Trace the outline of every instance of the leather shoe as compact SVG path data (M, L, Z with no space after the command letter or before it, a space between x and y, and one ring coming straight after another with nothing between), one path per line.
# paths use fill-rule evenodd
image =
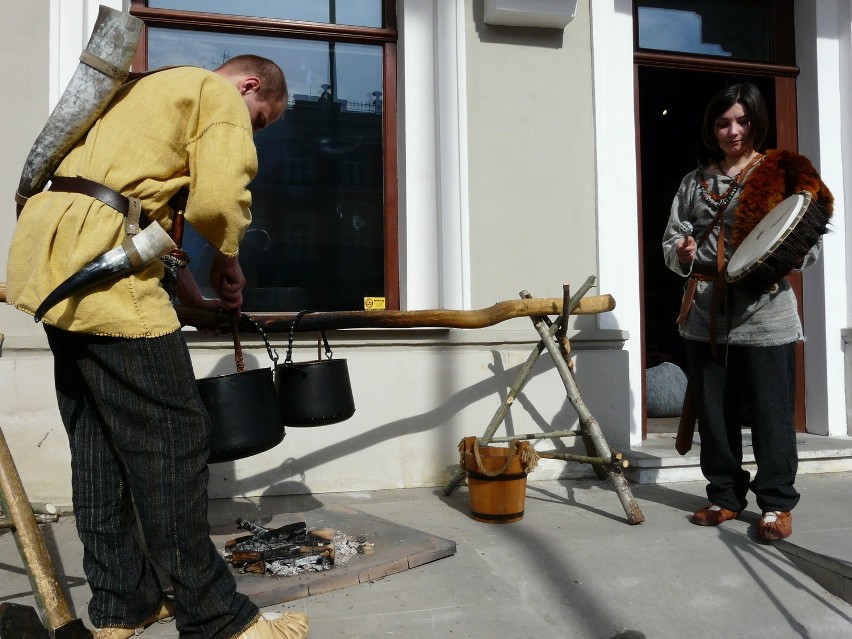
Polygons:
M93 630L92 633L94 639L128 639L137 634L137 630L146 628L154 623L173 617L175 613L174 604L170 601L163 601L157 610L146 618L138 628L107 627Z
M740 517L739 512L726 509L714 503L712 503L707 506L695 512L692 517L692 523L701 526L716 526L726 521Z
M763 513L758 524L757 531L757 535L760 540L769 541L784 539L788 537L792 534L792 516L790 511L768 511Z
M299 612L294 612L276 616L266 613L259 617L255 623L238 635L236 639L304 639L308 634L308 620L306 614Z

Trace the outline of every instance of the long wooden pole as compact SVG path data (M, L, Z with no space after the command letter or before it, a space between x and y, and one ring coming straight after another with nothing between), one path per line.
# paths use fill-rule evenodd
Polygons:
M308 313L299 320L298 331L307 331L356 328L418 328L435 327L472 329L490 326L514 318L561 313L563 302L561 298L539 298L535 299L502 301L484 309L468 310L450 310L440 309L405 311L385 310L363 311L321 311ZM228 330L230 323L229 315L193 308L177 306L178 317L183 324L203 328ZM249 312L243 313L264 329L271 332L288 331L291 324L296 318L297 312ZM615 300L608 294L583 298L572 314L596 314L610 311L615 308ZM240 327L247 332L256 330L245 320Z
M321 311L308 313L299 321L298 331L309 331L354 328L419 328L434 327L475 329L494 325L512 318L562 314L563 304L562 298L530 298L532 299L502 301L484 309L466 310L449 310L443 309L404 311L386 310L364 311ZM181 324L208 329L219 329L229 333L232 327L231 315L177 305L176 310ZM265 330L273 332L288 331L291 324L296 318L297 312L245 312L247 316ZM615 308L615 300L610 294L582 297L571 311L573 315L596 314L611 311ZM242 320L239 328L244 332L252 332L256 330L248 321ZM0 281L0 302L6 302L6 284Z

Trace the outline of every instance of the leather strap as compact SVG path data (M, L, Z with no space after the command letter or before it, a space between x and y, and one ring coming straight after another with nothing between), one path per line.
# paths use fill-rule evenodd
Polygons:
M123 83L127 79L128 71L116 66L94 54L86 48L80 55L79 60L83 63L111 78Z
M131 206L130 199L110 188L97 182L80 177L68 177L52 176L51 181L50 191L77 193L89 196L116 210L123 215L127 215Z
M696 246L701 246L715 227L719 225L719 232L717 241L716 266L716 274L694 273L690 277L682 302L677 324L685 323L691 308L698 282L709 280L714 281L711 303L710 327L711 352L715 355L717 351L716 328L715 319L716 315L715 310L718 306L725 313L725 296L727 285L727 281L725 277L726 262L725 255L725 226L723 218L728 202L727 200L720 208L710 225L705 230ZM752 168L766 157L758 152L734 178L731 188L737 188L747 177Z
M676 321L677 326L682 324L686 321L692 306L699 281L715 281L716 277L694 272L688 279L686 288L683 296L682 303L678 317Z

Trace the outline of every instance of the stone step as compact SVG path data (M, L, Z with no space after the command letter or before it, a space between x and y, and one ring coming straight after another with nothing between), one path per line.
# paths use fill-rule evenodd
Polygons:
M700 442L698 435L694 438L693 448L683 457L674 449L675 433L651 433L642 444L621 451L630 464L625 473L629 481L640 484L651 484L703 480L699 464ZM799 461L799 474L852 471L852 437L830 437L799 432L797 438ZM753 473L756 468L750 446L750 434L744 429L744 467Z

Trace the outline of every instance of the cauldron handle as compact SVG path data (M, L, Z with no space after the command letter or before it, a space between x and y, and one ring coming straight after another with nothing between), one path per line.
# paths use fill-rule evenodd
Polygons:
M240 320L239 310L233 310L231 316L232 329L235 352L235 359L237 372L245 372L245 367L244 360L239 335L239 318Z

